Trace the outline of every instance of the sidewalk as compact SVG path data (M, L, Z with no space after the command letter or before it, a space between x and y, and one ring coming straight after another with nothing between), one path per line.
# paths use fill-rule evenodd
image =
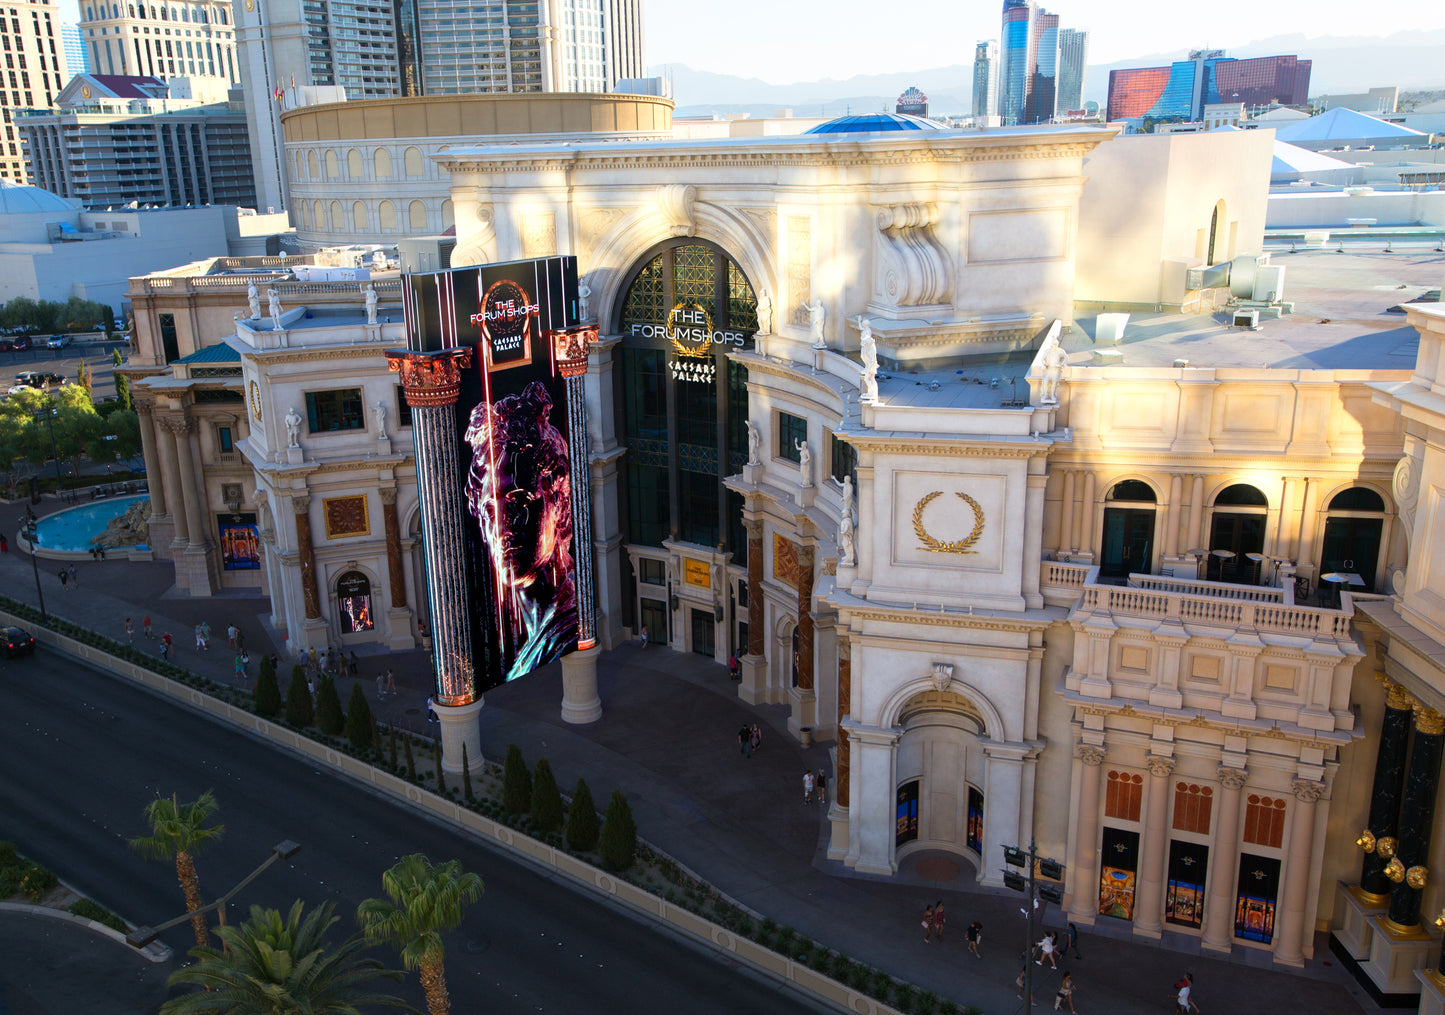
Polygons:
M858 875L827 859L826 807L802 802L802 771L823 768L833 775L828 743L805 750L787 736L785 706L745 706L725 668L705 658L631 644L603 654L598 665L604 718L583 728L562 723L560 663L488 692L479 719L488 760L500 761L509 743L517 743L529 764L546 756L565 792L584 776L600 804L616 787L625 790L642 835L744 905L933 992L992 1014L1023 1011L1014 987L1026 941L1019 894L977 887L968 862L941 854L914 854L891 879ZM1133 941L1126 924L1106 920L1081 934L1081 959L1060 961L1074 976L1078 1011L1137 1015L1172 1010L1170 985L1186 970L1195 974L1195 999L1206 1011L1269 1010L1354 1013L1380 1011L1334 962L1324 935L1316 935L1315 959L1298 974L1276 971L1264 953L1242 951L1228 959L1200 956L1196 938L1168 933L1159 947ZM176 641L175 661L224 683L232 679L233 655L226 646L226 625L236 623L252 656L251 681L261 652L283 651L269 642L269 601L228 595L205 599L166 596L172 584L170 565L113 560L81 565L79 588L63 592L53 567L42 560L40 578L49 612L123 641L125 616L133 617L140 645L140 618L149 612L157 635L169 630ZM431 684L430 658L421 651L360 656L360 682L378 719L422 732ZM14 550L13 530L22 505L0 509L13 551L0 555L0 586L17 599L36 602L30 559ZM924 945L920 924L923 908L941 899L948 913L947 940ZM1034 965L1039 1008L1050 1011L1060 972ZM741 755L735 733L745 721L763 727L762 749L749 759ZM973 919L983 922L983 961L973 959L964 946L964 930ZM399 693L377 701L374 677L393 668ZM203 619L213 626L212 650L197 653L192 628ZM341 678L337 690L345 703L354 680ZM1060 929L1059 915L1047 910L1044 925ZM49 499L36 512L58 507Z

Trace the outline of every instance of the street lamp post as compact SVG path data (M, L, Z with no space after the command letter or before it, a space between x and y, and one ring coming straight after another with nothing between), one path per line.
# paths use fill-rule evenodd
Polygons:
M214 909L220 914L220 923L224 925L224 908L234 896L279 859L287 859L295 855L302 847L297 843L288 839L273 846L270 854L265 861L229 891L214 902L183 914L154 927L138 927L126 934L125 941L134 948L143 948L152 942L165 930L191 920L198 913L205 913Z
M1006 887L1024 893L1025 903L1026 937L1024 953L1023 990L1026 1002L1033 1004L1032 948L1034 944L1035 922L1040 899L1057 904L1062 901L1062 888L1055 882L1062 881L1063 867L1057 860L1044 857L1036 852L1036 846L1031 838L1029 848L1003 846L1006 865L1026 868L1027 876L1005 868L1003 879ZM1036 870L1048 881L1037 883Z
M53 418L56 410L54 399L50 395L47 385L46 392L47 399L43 415L46 422L52 448L52 457L55 467L57 482L57 487L56 491L57 497L61 497L61 468L53 428Z

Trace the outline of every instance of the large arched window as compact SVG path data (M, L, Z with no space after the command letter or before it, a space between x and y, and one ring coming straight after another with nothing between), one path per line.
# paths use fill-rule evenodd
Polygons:
M614 326L623 336L619 369L614 372L630 454L626 457L626 523L629 542L657 547L669 537L711 548L724 544L734 552L734 562L741 563L747 547L742 531L740 498L723 488L723 477L740 472L747 459L747 369L726 359L728 350L750 347L758 323L754 290L740 267L717 246L694 238L674 240L654 250L634 265L613 311Z
M392 202L384 200L378 206L379 225L382 230L394 230L396 227L396 216L395 207Z
M442 201L441 210L441 224L444 231L452 228L455 223L453 202L449 199Z
M329 209L330 224L333 231L339 231L344 228L343 211L340 201L333 200L330 204Z
M339 175L339 169L338 160L336 154L333 150L327 150L324 156L326 173L327 179L336 179Z
M1329 502L1322 541L1320 561L1322 574L1332 572L1357 576L1363 586L1357 586L1347 580L1347 584L1359 590L1373 591L1381 552L1385 505L1379 494L1367 488L1353 487L1340 492Z
M387 149L377 148L374 154L374 170L376 179L389 179L393 174L391 155Z
M347 151L347 169L348 177L353 180L359 180L363 178L363 163L361 155L359 151L353 148Z
M352 208L353 231L360 232L365 232L368 228L369 223L366 205L361 201L354 201Z
M419 200L414 200L408 205L409 227L412 232L425 232L427 228L427 213L425 203Z
M406 177L414 177L423 175L423 158L420 149L413 147L408 147L404 153L404 168Z
M373 630L375 626L371 584L366 575L358 571L348 571L339 577L336 584L339 623L342 634L355 634Z
M312 150L307 153L308 178L315 179L319 178L318 165L315 151Z
M1152 565L1156 496L1152 487L1140 480L1124 480L1114 485L1106 495L1100 573L1106 577L1120 577L1133 573L1150 573Z
M1266 496L1257 488L1247 484L1235 484L1224 489L1215 497L1208 550L1207 577L1212 580L1243 583L1256 583L1263 572L1261 557L1264 543L1268 504Z

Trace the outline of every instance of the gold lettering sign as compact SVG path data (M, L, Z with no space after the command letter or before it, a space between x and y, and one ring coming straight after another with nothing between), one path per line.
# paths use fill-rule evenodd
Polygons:
M684 584L702 587L711 587L711 575L709 565L705 562L688 559L684 559Z
M913 525L915 534L925 550L932 552L962 554L973 554L978 552L972 549L982 535L985 523L983 511L977 501L966 493L954 492L956 496L967 504L972 510L974 517L974 526L969 535L961 539L950 541L941 541L929 534L923 522L924 513L931 502L943 495L941 491L934 491L925 495L917 504L913 512Z
M324 499L323 506L326 534L328 538L364 536L369 534L369 520L366 496L350 496Z

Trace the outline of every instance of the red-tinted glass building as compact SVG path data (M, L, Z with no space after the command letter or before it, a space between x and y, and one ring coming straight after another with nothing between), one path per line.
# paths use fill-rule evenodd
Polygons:
M1301 105L1307 103L1311 68L1311 60L1303 60L1291 55L1225 61L1215 65L1216 87L1220 102L1240 102L1248 107L1265 106L1275 103L1283 105Z
M1308 97L1311 61L1287 55L1235 60L1201 52L1168 67L1130 68L1110 72L1106 115L1112 120L1152 116L1164 119L1200 119L1203 115L1203 105L1215 103L1242 103L1248 107L1306 104Z

